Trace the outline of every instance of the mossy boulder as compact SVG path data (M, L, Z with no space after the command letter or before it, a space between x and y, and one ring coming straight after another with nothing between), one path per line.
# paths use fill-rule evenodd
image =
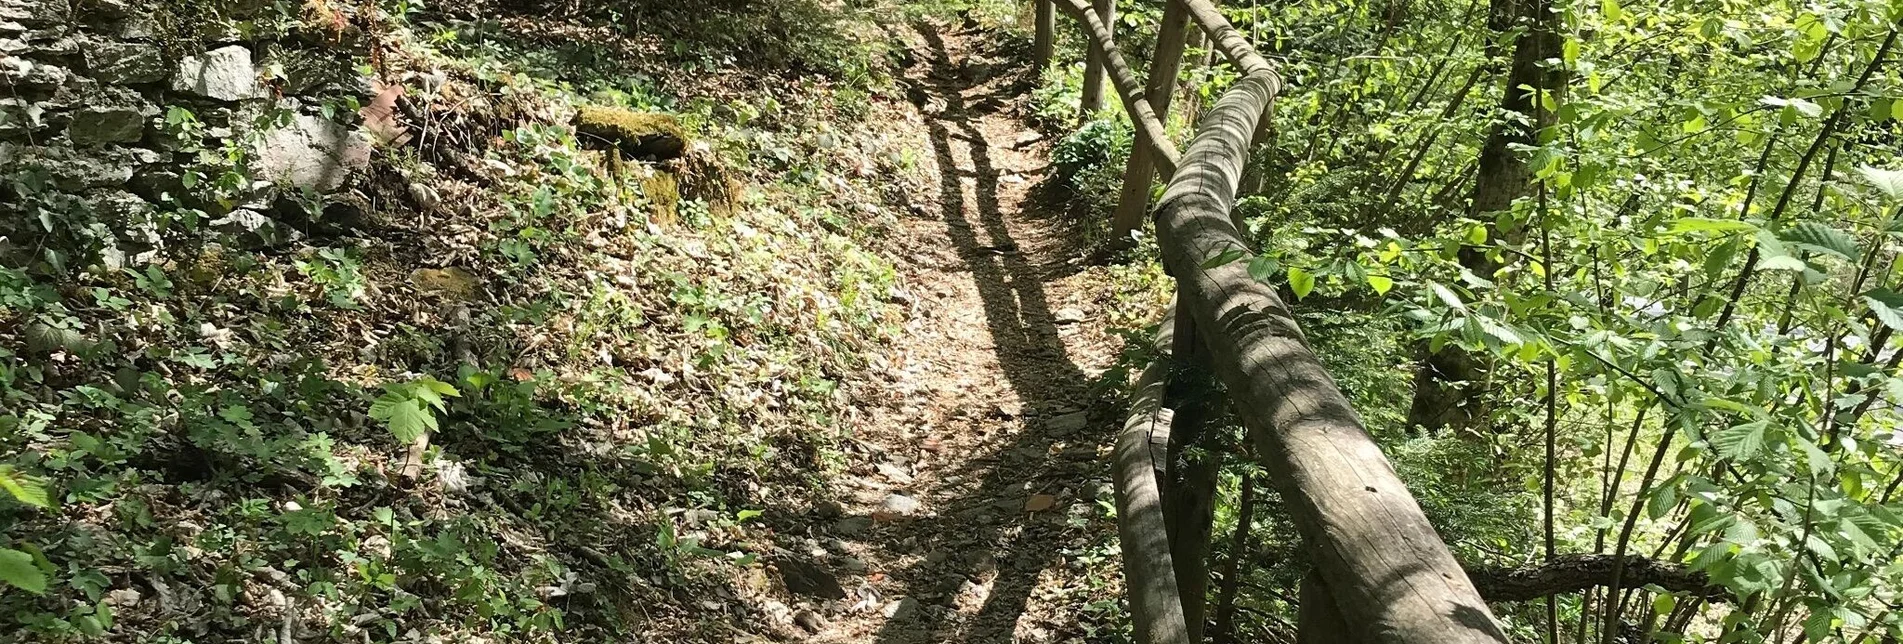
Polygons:
M683 127L674 116L660 113L642 112L610 107L584 106L578 112L575 119L576 130L581 134L612 144L631 157L656 161L665 161L680 157L687 147L688 138Z

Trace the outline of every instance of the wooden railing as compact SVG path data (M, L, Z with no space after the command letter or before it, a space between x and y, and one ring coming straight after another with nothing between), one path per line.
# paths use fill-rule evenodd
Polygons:
M1052 6L1080 22L1091 42L1092 73L1101 67L1135 126L1138 144L1131 156L1115 221L1119 235L1140 226L1144 212L1152 213L1163 262L1179 286L1176 301L1157 338L1157 358L1136 381L1129 416L1117 441L1114 464L1120 540L1137 642L1148 644L1185 644L1202 640L1214 465L1184 458L1204 435L1201 425L1226 403L1247 428L1254 454L1279 492L1313 564L1299 595L1298 642L1408 643L1505 642L1506 637L1486 604L1311 350L1287 306L1272 287L1251 277L1244 262L1211 262L1216 257L1253 254L1230 217L1252 142L1283 82L1275 69L1208 0L1167 0L1148 84L1141 84L1115 44L1108 13L1081 0L1038 0L1038 16L1050 16ZM1189 25L1193 23L1242 75L1200 119L1187 149L1177 151L1164 128ZM1055 20L1039 20L1038 54L1047 61ZM1167 181L1166 193L1152 211L1148 205L1153 170Z

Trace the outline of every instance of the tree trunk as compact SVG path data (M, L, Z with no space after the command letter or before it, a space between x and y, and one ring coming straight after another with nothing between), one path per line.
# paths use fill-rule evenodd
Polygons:
M1187 8L1179 2L1167 2L1159 27L1158 37L1146 90L1151 108L1165 127L1168 123L1168 115L1185 47L1185 32L1188 26ZM1126 166L1119 201L1113 217L1112 241L1119 244L1126 243L1131 232L1141 225L1148 208L1155 168L1149 149L1138 147L1132 151Z
M1036 69L1041 73L1048 69L1054 56L1055 38L1055 11L1054 0L1035 0L1035 30L1033 54Z
M1209 580L1208 561L1214 514L1215 492L1220 461L1215 452L1218 434L1208 430L1225 402L1218 384L1214 381L1206 348L1198 338L1196 320L1179 309L1176 323L1173 356L1177 367L1171 376L1165 405L1174 410L1168 452L1169 472L1163 495L1172 559L1183 604L1183 613L1190 641L1202 642Z
M1536 144L1539 131L1552 123L1553 113L1541 106L1543 96L1556 103L1567 79L1562 70L1541 68L1542 62L1560 57L1559 14L1552 10L1551 0L1493 0L1489 22L1497 32L1524 21L1527 27L1516 40L1501 104L1502 111L1522 115L1523 119L1506 119L1493 128L1481 150L1470 210L1471 216L1488 224L1490 240L1516 245L1523 236L1523 226L1511 218L1500 217L1520 197L1528 194L1532 172L1513 147ZM1487 431L1488 410L1485 401L1490 368L1485 359L1450 344L1428 354L1416 374L1415 394L1407 422L1429 434ZM1490 278L1502 265L1482 249L1466 248L1459 254L1462 265L1482 278Z
M1103 108L1105 103L1104 95L1107 75L1105 61L1107 52L1092 38L1083 79L1080 107L1083 118L1088 119ZM1116 22L1116 11L1115 0L1093 0L1093 7L1102 23L1114 33Z

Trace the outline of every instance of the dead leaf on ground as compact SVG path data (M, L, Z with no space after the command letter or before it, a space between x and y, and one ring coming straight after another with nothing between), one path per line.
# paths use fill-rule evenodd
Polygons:
M407 133L406 128L397 121L396 100L405 93L401 84L387 84L379 80L374 82L377 93L370 103L360 110L364 129L374 137L377 142L387 145L401 145Z
M1056 500L1053 495L1045 494L1035 494L1028 498L1023 508L1027 512L1038 512L1048 510L1055 506Z

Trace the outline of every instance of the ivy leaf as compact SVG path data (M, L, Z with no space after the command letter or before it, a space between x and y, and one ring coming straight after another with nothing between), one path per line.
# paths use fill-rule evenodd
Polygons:
M1836 255L1845 259L1855 259L1860 253L1856 240L1848 234L1818 222L1802 222L1780 233L1781 240L1815 252L1822 252Z
M1888 289L1876 289L1864 294L1863 299L1870 308L1872 313L1883 324L1893 330L1903 331L1903 295Z
M1316 281L1315 276L1300 268L1290 267L1287 272L1290 287L1299 300L1305 298L1314 288Z
M1735 426L1713 433L1709 440L1721 457L1733 460L1740 460L1752 457L1763 447L1769 424L1768 420L1759 420Z
M46 580L43 573L35 564L33 555L19 550L0 548L0 580L34 594L43 594L46 588Z
M1903 199L1903 170L1892 170L1882 169L1870 166L1861 166L1856 169L1866 180L1881 191L1892 200Z

